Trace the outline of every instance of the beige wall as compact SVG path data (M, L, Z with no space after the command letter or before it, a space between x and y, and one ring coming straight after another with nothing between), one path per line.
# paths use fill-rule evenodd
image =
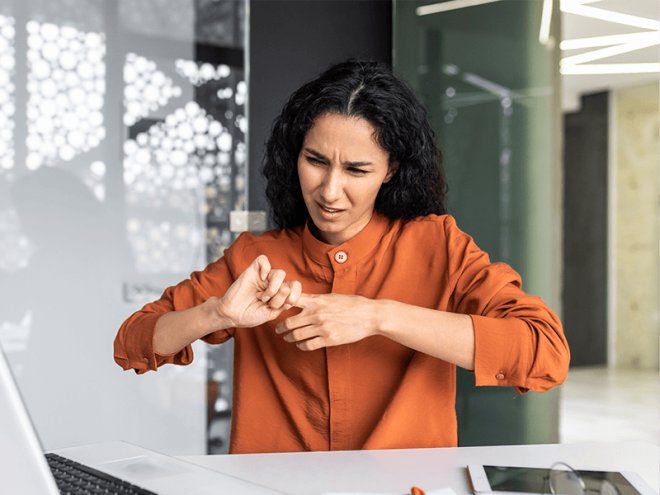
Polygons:
M659 84L654 84L615 90L612 98L612 123L615 127L613 145L616 189L615 194L616 224L615 228L616 298L615 364L621 368L658 369L659 349L659 202L660 198L659 181L660 156L659 135L660 124L659 111Z

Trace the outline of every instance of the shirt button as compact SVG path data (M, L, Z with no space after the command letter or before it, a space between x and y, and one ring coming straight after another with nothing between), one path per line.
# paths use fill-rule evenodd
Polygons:
M147 358L143 358L143 362L146 364L150 363L149 362L149 359Z
M338 263L345 263L347 260L347 253L346 253L342 251L338 251L335 255L335 261Z
M504 374L500 372L500 373L497 374L496 377L497 380L504 380L505 376Z

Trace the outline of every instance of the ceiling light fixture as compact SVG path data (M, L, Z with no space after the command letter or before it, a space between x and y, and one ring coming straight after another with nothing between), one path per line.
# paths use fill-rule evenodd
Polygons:
M574 65L560 68L561 75L587 75L618 74L649 73L656 73L660 72L660 63L629 63L627 64L601 64L579 65Z
M627 43L644 43L653 40L657 41L660 40L660 32L656 31L647 32L613 35L567 40L560 42L560 50L569 50L622 44Z
M547 45L550 38L550 31L552 15L553 4L553 0L544 0L543 3L540 32L539 35L539 42L543 45Z
M417 16L422 16L432 14L470 7L496 2L502 0L452 0L444 2L418 7L416 11Z
M641 43L626 43L597 50L577 55L564 58L560 61L560 67L566 67L585 63L641 49L660 44L659 39L654 39Z
M626 14L583 5L581 2L573 0L561 0L560 7L561 11L574 14L624 25L654 30L656 31L660 30L660 22L655 20Z

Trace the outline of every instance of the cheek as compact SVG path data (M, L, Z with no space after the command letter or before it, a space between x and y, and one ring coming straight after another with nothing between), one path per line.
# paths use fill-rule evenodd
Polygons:
M299 182L304 191L306 180L306 175L305 173L303 163L302 165L299 159L297 166L297 171Z
M303 195L306 196L313 189L314 179L312 171L303 163L299 161L297 169L298 171L298 177Z
M355 183L351 188L351 192L349 193L355 202L367 203L367 206L373 204L380 189L381 182L376 180L367 184L365 183Z

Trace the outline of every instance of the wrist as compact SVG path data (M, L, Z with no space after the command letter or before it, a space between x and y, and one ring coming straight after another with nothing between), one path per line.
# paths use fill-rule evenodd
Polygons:
M209 316L209 320L214 331L231 328L235 328L236 326L233 320L229 315L228 309L224 298L210 297L204 304L208 306Z
M387 336L387 315L390 310L390 305L391 301L382 299L380 300L374 300L372 307L371 316L373 335Z

